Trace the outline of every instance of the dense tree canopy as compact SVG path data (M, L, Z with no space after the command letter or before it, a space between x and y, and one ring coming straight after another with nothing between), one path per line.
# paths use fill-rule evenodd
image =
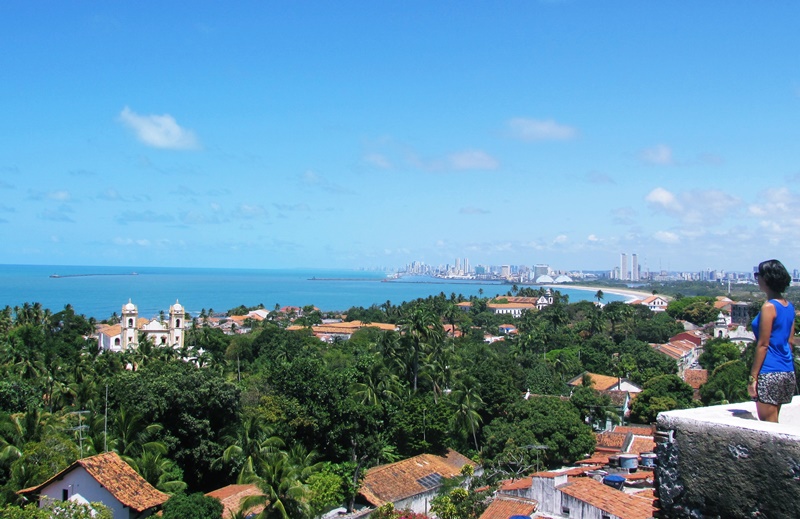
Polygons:
M365 327L347 340L319 341L310 329L323 315L311 305L296 313L298 329L286 329L291 316L275 308L264 321L251 320L249 333L229 335L209 325L211 310L202 312L187 331L184 351L143 343L138 350L100 354L91 336L93 324L68 306L55 314L34 303L0 310L0 503L13 503L17 489L37 484L80 457L114 449L150 483L174 496L163 509L166 518L189 506L199 518L209 504L197 494L235 482L254 482L260 487L266 516L294 516L320 512L343 504L351 506L367 468L422 453L443 453L450 447L487 465L489 477L496 479L571 462L593 451L592 423L598 426L613 414L609 398L588 387L571 389L566 382L584 372L627 377L645 387L634 408L633 420L651 421L659 410L693 406L691 390L677 378L675 361L649 347L648 342L663 342L682 329L675 316L699 318L708 301L690 298L667 313L653 314L646 307L613 302L601 307L589 300L571 304L556 291L552 307L524 312L520 317L489 311L488 298L441 294L397 305L390 303L348 309L346 319L370 323L393 323L396 331ZM712 342L703 362L714 368L705 402L737 399L738 359L729 347ZM441 501L443 513L478 514L480 508L454 494ZM509 294L541 296L539 288L513 287ZM518 331L498 339L500 324L512 324ZM243 315L253 307L242 305L231 312ZM469 300L469 309L457 304Z

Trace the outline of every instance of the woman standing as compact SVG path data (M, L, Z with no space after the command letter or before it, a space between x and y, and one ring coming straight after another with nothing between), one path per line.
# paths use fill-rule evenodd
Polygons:
M794 328L795 312L793 305L782 295L791 282L791 278L783 264L777 260L773 259L759 263L758 271L755 275L760 289L766 294L767 300L752 323L752 328L757 340L756 350L747 391L756 402L759 419L763 421L777 422L782 404L791 402L795 388L795 377L793 357Z

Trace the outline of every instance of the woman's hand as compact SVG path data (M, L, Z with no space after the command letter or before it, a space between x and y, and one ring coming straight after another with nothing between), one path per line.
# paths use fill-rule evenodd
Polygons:
M757 397L757 380L756 380L751 377L751 379L749 383L748 382L747 391L751 398L756 399Z

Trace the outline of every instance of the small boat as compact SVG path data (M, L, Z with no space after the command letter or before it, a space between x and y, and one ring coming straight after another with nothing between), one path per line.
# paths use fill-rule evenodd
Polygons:
M62 277L58 274L52 274L48 277L53 278L59 278Z

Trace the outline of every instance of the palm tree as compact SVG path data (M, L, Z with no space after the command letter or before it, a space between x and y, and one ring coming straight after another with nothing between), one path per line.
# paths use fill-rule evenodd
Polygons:
M441 323L438 318L430 309L424 306L418 305L412 309L409 313L401 319L401 330L409 342L411 347L411 362L413 385L413 391L417 392L420 360L426 346L442 340L442 328Z
M225 436L228 446L223 452L222 456L214 461L214 466L221 464L239 468L237 482L244 483L255 474L255 469L263 457L278 450L283 445L283 441L273 434L273 430L254 415L238 422Z
M598 290L595 295L596 300L597 298L598 304L600 304L604 297L604 294L602 290Z
M170 494L174 494L183 491L187 488L187 484L178 478L181 473L176 463L171 459L164 457L167 451L166 447L163 443L155 442L147 445L138 457L125 459L130 466L140 475L152 485L162 491Z
M242 501L242 510L251 509L257 506L264 506L263 511L257 515L255 519L290 519L305 518L310 516L308 501L309 490L300 480L300 471L290 460L288 455L280 450L269 454L258 463L255 474L249 479L249 483L255 483L263 493L259 495L249 496Z
M483 420L477 410L485 403L473 387L464 387L453 391L450 396L454 401L456 406L455 423L458 428L468 426L473 438L476 451L480 451L477 440L476 429L476 424Z
M141 455L145 449L153 447L162 442L153 441L154 435L164 427L156 423L147 424L140 413L129 411L123 408L119 410L111 424L109 432L110 438L108 442L112 450L116 451L123 458L134 458Z

